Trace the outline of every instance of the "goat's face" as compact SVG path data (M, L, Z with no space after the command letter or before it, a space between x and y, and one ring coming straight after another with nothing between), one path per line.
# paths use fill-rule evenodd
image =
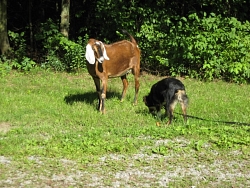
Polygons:
M99 63L103 63L104 59L109 60L109 56L108 58L104 44L100 41L97 41L93 39L90 39L86 47L86 52L85 56L87 60L90 64L94 64L96 59Z

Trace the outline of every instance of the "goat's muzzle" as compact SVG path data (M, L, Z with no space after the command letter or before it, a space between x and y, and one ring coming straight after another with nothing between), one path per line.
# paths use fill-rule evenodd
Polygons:
M99 63L103 63L104 59L104 57L102 55L99 59L98 57L97 59Z

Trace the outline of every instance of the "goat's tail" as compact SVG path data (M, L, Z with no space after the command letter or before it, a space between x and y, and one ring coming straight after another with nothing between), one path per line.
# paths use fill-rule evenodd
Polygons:
M136 46L137 44L137 43L133 36L127 32L127 31L123 29L122 31L123 33L128 35L130 38L131 42L135 44Z

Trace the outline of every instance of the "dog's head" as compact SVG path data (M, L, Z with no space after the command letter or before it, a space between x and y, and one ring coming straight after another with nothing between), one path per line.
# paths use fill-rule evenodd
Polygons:
M148 107L150 113L153 113L157 110L155 105L153 103L148 96L144 96L143 99L144 104Z

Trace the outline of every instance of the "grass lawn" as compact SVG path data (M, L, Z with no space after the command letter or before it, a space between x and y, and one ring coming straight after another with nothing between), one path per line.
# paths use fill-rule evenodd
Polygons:
M208 82L180 78L186 87L188 97L190 101L188 111L189 117L187 126L183 124L180 106L178 105L175 111L175 120L170 126L166 126L167 118L161 121L160 126L156 126L156 119L148 113L147 107L143 104L142 99L150 90L151 86L162 78L150 75L143 74L140 79L140 88L138 105L133 107L134 89L133 75L129 75L129 88L124 101L120 103L122 84L119 78L109 80L105 115L100 114L97 110L97 96L92 78L85 72L77 74L41 72L27 74L15 73L0 78L0 187L192 187L250 187L250 85L239 85L220 81Z

